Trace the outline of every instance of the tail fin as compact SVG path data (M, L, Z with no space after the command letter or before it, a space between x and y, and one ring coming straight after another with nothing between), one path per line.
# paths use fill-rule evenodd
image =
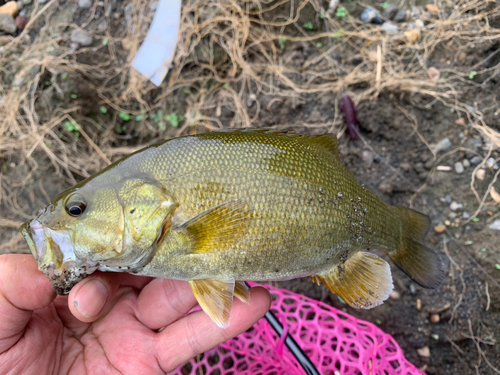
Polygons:
M425 215L413 210L402 207L396 207L401 214L403 231L401 245L399 249L387 252L392 261L412 279L424 288L436 288L441 284L444 278L444 274L443 265L439 255L432 250L428 248L422 243L426 234L430 227L430 219Z

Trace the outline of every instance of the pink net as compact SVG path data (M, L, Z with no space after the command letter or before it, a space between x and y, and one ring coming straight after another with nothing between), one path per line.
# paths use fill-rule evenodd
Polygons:
M372 324L355 318L321 302L284 290L265 285L273 299L271 308L283 326L293 337L315 365L321 375L426 375L406 360L402 351L393 338ZM281 339L263 317L248 331L226 342L196 358L173 373L178 375L197 374L220 375L226 374L241 375L303 375L304 371Z

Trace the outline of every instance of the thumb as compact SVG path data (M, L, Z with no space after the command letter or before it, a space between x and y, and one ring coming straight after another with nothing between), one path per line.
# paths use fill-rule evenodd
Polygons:
M32 255L0 255L0 354L16 343L22 335L26 326L30 320L33 310L44 308L50 304L54 299L56 295L54 289L49 281L42 272L38 270L36 261Z

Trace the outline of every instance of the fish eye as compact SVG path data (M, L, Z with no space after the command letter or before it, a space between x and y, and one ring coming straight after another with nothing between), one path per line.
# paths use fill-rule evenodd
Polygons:
M67 213L71 216L76 217L77 217L83 214L86 208L87 207L85 203L80 201L72 201L67 204L65 208Z

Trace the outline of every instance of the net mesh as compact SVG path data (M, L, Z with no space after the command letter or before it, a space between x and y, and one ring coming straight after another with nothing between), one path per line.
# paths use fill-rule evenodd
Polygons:
M359 320L332 307L321 302L275 287L264 285L269 291L273 299L271 309L284 327L293 337L323 375L426 375L405 359L403 352L393 338L371 323ZM303 375L304 371L284 343L283 339L278 336L263 317L248 331L199 356L174 372L177 375L197 374L220 375L226 374L243 375Z

